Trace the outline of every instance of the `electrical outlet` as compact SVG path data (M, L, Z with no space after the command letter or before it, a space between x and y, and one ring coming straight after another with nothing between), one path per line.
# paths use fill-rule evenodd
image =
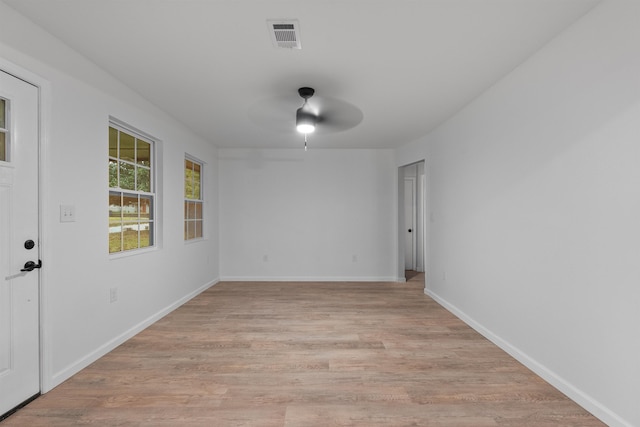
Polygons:
M113 303L117 301L118 299L118 288L116 287L112 288L110 288L110 303Z

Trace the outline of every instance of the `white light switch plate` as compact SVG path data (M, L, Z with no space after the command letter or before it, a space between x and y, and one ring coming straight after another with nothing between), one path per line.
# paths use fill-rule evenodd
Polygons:
M60 205L60 222L75 222L75 206L73 205Z

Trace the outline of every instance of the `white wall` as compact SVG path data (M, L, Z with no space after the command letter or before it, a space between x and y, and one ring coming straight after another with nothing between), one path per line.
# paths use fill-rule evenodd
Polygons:
M396 170L393 150L336 150L312 149L307 152L301 149L261 150L220 149L220 229L221 277L226 280L396 280L395 243Z
M87 61L26 20L4 4L0 2L0 68L8 69L42 86L44 123L42 150L42 214L41 255L44 265L42 272L42 321L44 329L44 392L58 384L176 305L215 282L218 278L217 153L213 146L195 135ZM111 260L108 253L108 183L107 168L109 116L113 116L161 140L160 208L161 246L153 252ZM185 245L183 239L183 173L185 151L206 162L205 208L207 240ZM59 207L62 203L76 206L76 223L59 223ZM109 289L118 287L118 302L110 303Z
M640 3L628 1L606 1L430 135L398 151L398 166L426 157L430 196L431 225L428 292L610 425L640 425L640 219Z

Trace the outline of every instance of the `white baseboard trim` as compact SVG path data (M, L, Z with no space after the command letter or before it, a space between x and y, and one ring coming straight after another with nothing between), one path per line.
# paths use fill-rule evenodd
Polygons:
M217 284L220 280L216 279L209 282L162 309L113 339L107 342L92 352L71 364L62 370L54 374L48 383L50 386L47 390L43 390L43 392L49 391L66 380L91 364L146 328L204 291Z
M224 276L219 280L223 281L234 282L244 281L242 282L339 282L396 282L400 278L392 277L377 277L355 276L320 276L316 277L310 276Z
M623 419L618 415L602 404L570 383L554 372L497 335L469 316L457 307L439 296L431 290L425 288L424 293L486 338L492 342L571 399L605 423L609 426L614 427L633 427L632 424Z

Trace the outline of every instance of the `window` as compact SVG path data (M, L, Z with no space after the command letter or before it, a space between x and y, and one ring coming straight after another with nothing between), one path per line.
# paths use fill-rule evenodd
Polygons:
M154 180L154 144L152 140L118 126L112 123L109 129L109 253L115 253L154 246L155 229L154 216L155 199Z
M185 213L184 234L185 240L199 239L203 237L203 209L202 186L202 170L203 164L195 159L186 156L185 161L185 196L184 209Z
M8 141L7 116L8 104L7 100L0 98L0 161L8 161Z

